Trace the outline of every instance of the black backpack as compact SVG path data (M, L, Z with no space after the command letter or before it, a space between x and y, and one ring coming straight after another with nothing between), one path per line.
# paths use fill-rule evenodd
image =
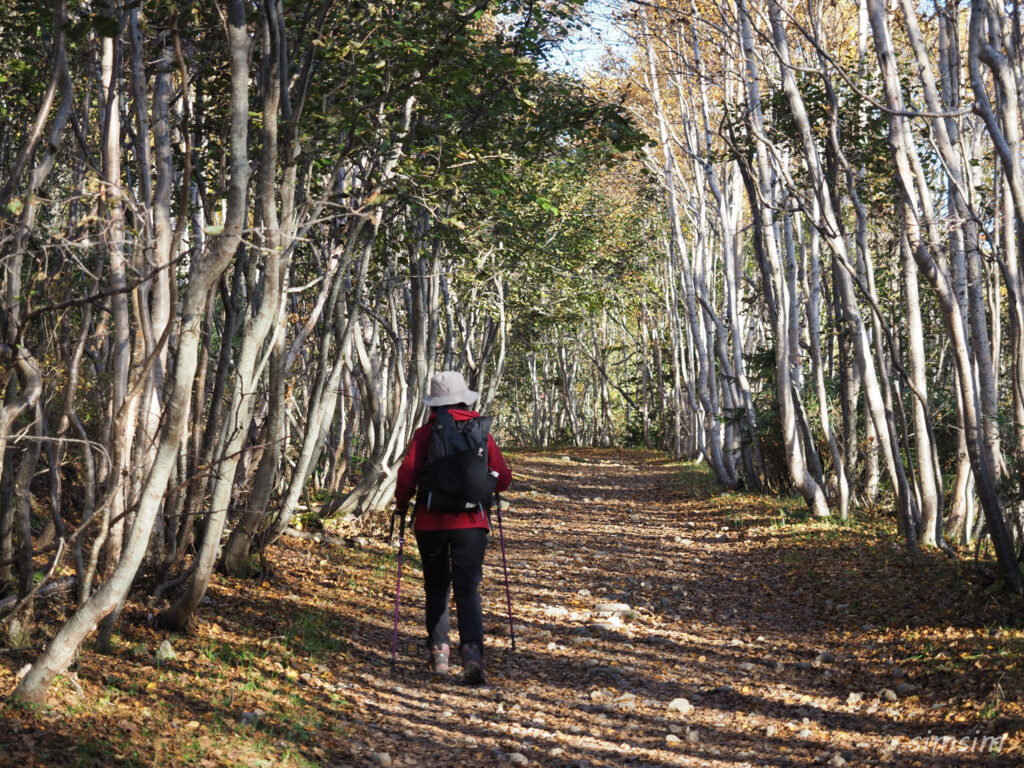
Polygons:
M458 512L481 507L489 509L497 479L488 469L488 441L491 419L487 417L477 417L457 422L445 407L437 411L433 424L425 467L418 479L418 499L429 509Z

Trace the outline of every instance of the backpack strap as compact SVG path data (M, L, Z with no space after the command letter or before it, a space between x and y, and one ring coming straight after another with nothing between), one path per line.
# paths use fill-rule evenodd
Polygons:
M434 430L439 428L445 432L448 437L449 446L456 452L468 450L468 443L466 438L459 430L453 417L447 407L440 407L436 414L434 422Z

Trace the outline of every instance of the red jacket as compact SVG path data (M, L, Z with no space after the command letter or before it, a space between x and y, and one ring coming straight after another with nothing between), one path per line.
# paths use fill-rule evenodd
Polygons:
M403 510L414 495L418 479L425 466L435 414L431 414L428 423L417 429L408 447L402 463L398 470L395 496L396 506ZM486 513L470 510L456 512L427 510L421 501L416 508L414 530L446 530L476 528L489 529ZM512 478L511 473L493 438L488 435L488 468L497 475L496 491L500 492L509 487ZM465 421L480 415L474 411L449 408L449 412L455 421Z

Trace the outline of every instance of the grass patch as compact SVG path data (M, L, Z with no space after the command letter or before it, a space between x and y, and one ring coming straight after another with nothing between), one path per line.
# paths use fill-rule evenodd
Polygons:
M251 668L257 661L260 655L255 647L249 644L239 645L222 641L210 641L201 647L201 653L210 661L215 663L224 664L230 667L237 667Z
M671 485L672 489L683 491L688 497L699 500L711 498L721 494L725 489L717 480L712 470L705 463L689 462L675 465L675 472Z
M343 649L345 644L343 638L348 636L347 624L336 615L313 609L303 609L290 619L289 623L285 628L283 634L287 643L292 649L318 663L328 660Z

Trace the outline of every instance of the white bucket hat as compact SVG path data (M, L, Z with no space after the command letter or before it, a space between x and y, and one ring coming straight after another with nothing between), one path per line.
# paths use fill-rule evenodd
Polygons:
M450 405L462 403L469 405L476 401L478 393L468 389L462 373L454 371L443 371L435 374L431 377L429 395L424 398L424 403L431 407Z

